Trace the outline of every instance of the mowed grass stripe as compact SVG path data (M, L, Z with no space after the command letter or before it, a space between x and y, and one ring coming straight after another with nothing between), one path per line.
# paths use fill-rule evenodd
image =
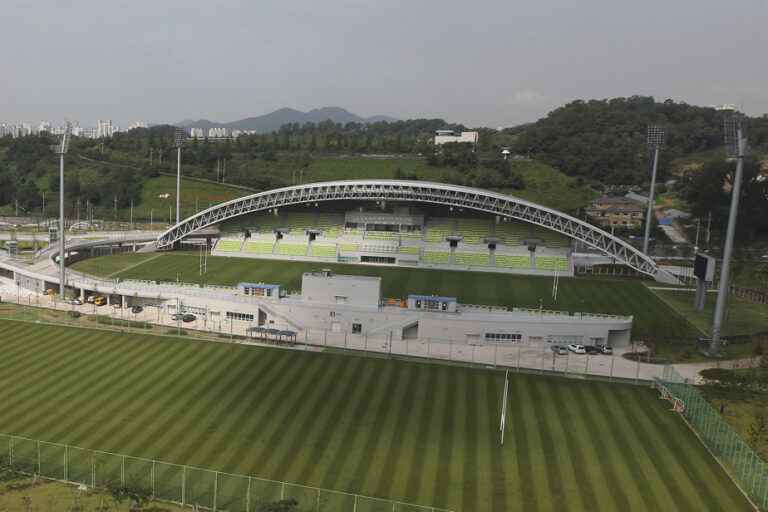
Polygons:
M727 480L728 476L708 453L697 438L688 431L676 429L674 423L683 421L675 414L671 414L659 406L658 399L649 392L639 398L638 403L644 412L643 419L649 427L661 433L661 437L670 452L676 455L676 462L682 466L692 485L699 493L704 502L714 510L727 510L746 505L746 501L738 490L734 487L722 486L723 489L730 489L731 493L716 493L712 487L703 483L708 481ZM687 459L688 463L680 462Z
M354 456L368 457L359 452L359 447L356 441L356 433L370 423L368 409L373 407L374 402L380 401L387 388L382 383L389 382L384 378L391 374L389 366L374 360L367 360L361 380L354 389L354 393L348 396L347 406L339 421L335 434L328 443L330 450L326 465L329 470L324 474L317 474L313 481L320 479L320 487L339 489L349 492L359 491L351 485L351 478L344 473L344 464L349 456L354 452Z
M172 383L177 375L185 371L186 365L190 365L193 360L194 347L179 347L168 356L168 346L158 345L156 351L145 351L152 354L149 364L140 364L140 378L134 379L126 378L131 376L137 368L133 366L121 376L123 380L115 385L113 390L105 395L99 405L100 416L108 418L99 429L97 436L90 438L89 442L94 446L112 450L122 450L115 445L115 439L120 440L120 433L125 431L127 422L133 424L142 430L146 425L147 403L153 389L161 388ZM149 375L159 374L159 378L155 379L142 377ZM81 434L84 439L89 438L90 434L86 431ZM163 371L170 366L174 371Z
M77 434L84 433L84 437L90 440L95 432L101 428L103 419L109 416L102 416L104 404L110 403L111 394L107 392L99 394L97 398L91 397L88 392L93 388L108 390L125 376L134 371L146 361L151 361L153 354L134 346L131 351L124 352L120 355L116 355L113 351L108 351L105 360L110 362L99 367L97 371L88 372L92 365L85 360L77 364L89 378L78 380L72 377L66 382L61 382L61 389L66 391L56 397L56 401L68 403L68 408L79 411L80 418L68 417L64 420L46 414L45 410L39 411L43 416L47 415L47 424L38 417L31 417L30 421L42 423L40 428L51 431L53 438L66 438L70 444L78 444L83 439Z
M460 391L458 398L462 401L456 404L455 420L458 426L463 425L463 431L457 428L453 435L457 444L463 449L456 454L464 458L464 464L458 465L459 472L452 478L451 487L462 482L462 510L477 510L478 497L481 490L486 497L493 492L485 487L489 479L480 468L478 452L478 431L481 427L480 412L478 408L478 402L482 401L482 392L480 394L479 373L472 370L467 370L463 372L465 376L463 395ZM483 372L484 378L489 378L488 372Z
M258 379L252 387L243 389L244 398L236 413L231 416L224 438L232 440L226 445L220 447L217 458L221 460L221 467L248 474L255 472L259 461L254 457L252 448L243 449L243 444L248 445L252 442L253 438L249 437L249 422L254 415L254 411L269 398L287 370L294 365L294 355L289 351L265 351L258 357L267 368L264 372L258 375Z
M35 331L27 328L15 334L18 338L21 346L15 348L9 355L9 359L0 372L0 394L13 386L28 386L35 382L39 382L40 376L37 372L42 368L50 369L49 357L60 363L59 356L73 353L70 347L65 344L56 345L49 337L38 336L34 337L35 342L26 347L25 336L34 336ZM70 337L65 337L64 341L75 340L74 345L85 343L77 333L69 333ZM3 337L0 342L4 348L8 339ZM6 354L4 351L3 356L4 363Z
M162 446L165 450L156 457L173 462L185 459L191 464L199 464L195 449L186 457L180 454L176 457L180 440L205 435L202 425L195 423L194 419L204 416L206 409L210 406L204 398L207 392L219 379L228 361L238 360L232 350L232 346L224 345L221 350L215 350L215 344L202 344L203 349L194 359L197 363L194 368L187 372L165 389L156 389L150 401L155 403L155 412L145 411L138 420L153 427L144 429L141 436L136 436L128 442L128 450L132 453L148 453L152 445ZM198 427L192 432L186 427L192 423ZM212 357L205 357L209 349L213 352ZM215 467L215 461L205 461Z
M36 354L40 358L38 368L27 368L28 373L21 379L6 388L13 398L5 400L5 406L10 410L16 411L14 427L34 432L47 432L39 422L39 417L48 417L51 422L56 423L57 418L49 415L49 411L40 404L46 401L54 401L66 410L73 412L72 404L62 400L62 394L70 383L82 381L82 375L76 371L72 371L72 366L79 369L90 361L97 361L105 354L109 353L109 347L103 343L97 350L89 351L86 357L76 350L61 355L62 349ZM77 341L89 346L94 339L96 334L90 333L91 336L86 336ZM60 342L66 347L67 338L63 337L55 341L51 340L51 347ZM29 382L29 375L37 376L33 382ZM69 345L70 351L73 345ZM48 431L48 435L54 434Z
M549 498L554 508L558 510L569 510L571 505L568 501L568 497L564 488L563 473L564 469L560 463L551 463L558 460L558 450L551 430L552 422L557 422L558 418L548 418L542 402L543 397L538 392L535 379L524 379L524 385L532 405L534 423L527 423L531 429L528 433L530 437L539 439L537 444L543 459L538 463L546 463L545 482L549 491Z
M250 474L268 478L272 475L267 472L264 461L266 453L275 448L267 444L267 436L265 430L265 425L270 425L275 419L274 413L277 409L277 402L284 400L287 395L298 380L298 377L304 369L301 364L303 360L301 354L293 353L288 357L292 357L291 362L285 371L275 376L274 380L266 381L266 388L259 388L265 390L261 394L262 398L251 411L241 429L242 437L248 442L247 457L254 462L242 461L245 457L241 454L241 462L248 464L252 469Z
M425 446L424 456L425 460L425 467L421 479L418 493L428 503L433 503L436 497L433 482L437 477L437 473L443 469L440 465L446 462L440 458L439 447L444 434L441 428L442 419L439 412L450 406L447 394L447 383L451 376L449 367L435 365L429 369L437 374L436 392L433 398L434 402L434 410L428 419L429 424L427 437L420 440Z
M634 454L634 460L644 478L639 484L640 492L644 494L655 492L660 488L667 488L669 501L660 500L665 507L669 507L670 502L679 510L699 510L703 504L698 500L697 496L688 494L689 489L681 479L674 462L665 450L661 449L661 445L658 439L651 439L637 423L638 418L631 412L628 416L627 411L632 409L613 393L607 394L601 389L596 393L603 405L603 409L610 412L619 424L619 432L626 432L629 438L627 441Z
M270 470L271 474L280 475L287 480L290 476L289 469L292 464L296 462L301 451L308 449L311 445L307 442L320 426L318 418L334 398L338 399L338 394L332 391L341 391L337 386L342 379L346 371L353 363L343 359L334 359L327 365L323 365L324 379L324 385L315 385L308 393L300 398L298 403L305 400L307 405L300 405L291 411L289 418L280 433L281 438L288 439L303 439L302 444L281 442L273 449L273 457L277 460Z
M264 429L261 436L268 448L261 453L260 462L264 471L281 479L285 478L283 474L276 473L276 469L281 462L275 458L280 450L280 444L288 442L288 438L283 436L286 427L292 423L294 413L302 407L305 400L320 399L317 395L318 388L317 383L327 366L338 368L340 364L339 360L333 359L322 363L316 360L305 371L300 373L298 377L282 396L282 399L273 401L268 417L272 419L270 427Z
M587 388L581 387L577 389L569 386L554 397L562 411L563 420L574 432L574 436L583 445L577 448L581 453L577 457L585 467L590 479L599 491L596 495L597 504L594 510L620 510L627 511L632 509L624 486L617 473L618 465L615 451L608 448L610 437L606 431L611 427L604 422L604 417L600 416L600 422L597 421L597 416L590 411L589 405L592 387Z
M217 417L223 418L217 425L218 442L209 442L208 450L200 449L201 460L220 460L220 467L225 468L229 471L241 471L243 460L243 450L232 451L232 448L244 442L243 436L245 419L249 413L254 398L259 399L269 395L271 391L265 384L284 371L290 363L292 357L287 351L282 353L263 351L255 361L251 360L247 373L243 378L239 392L230 394L224 409L225 413Z
M572 507L587 511L597 510L598 506L596 494L600 482L590 477L590 464L583 451L583 445L585 440L578 436L574 425L563 402L561 394L570 386L570 382L557 379L551 379L549 388L544 390L544 380L538 380L535 385L540 397L549 392L553 400L542 400L548 417L553 418L554 424L552 429L557 435L559 448L557 452L564 475L564 481L571 482L572 487L568 492ZM590 436L585 431L584 436Z
M436 498L441 495L441 490L448 489L448 493L444 493L444 500L432 502L437 506L444 507L447 502L461 502L463 491L460 485L451 486L450 461L454 454L454 438L456 426L454 416L454 408L457 403L457 380L465 381L466 370L452 371L453 376L446 374L443 386L447 406L443 408L442 417L436 432L439 432L439 442L436 447L439 461L437 475L433 482L433 494ZM457 482L462 480L459 474Z
M202 375L211 375L208 384L200 388L201 396L220 397L216 400L212 400L207 406L198 399L187 402L181 407L178 414L187 416L188 422L201 426L197 435L185 435L184 429L176 422L171 423L163 435L176 440L173 450L168 455L174 459L183 457L184 453L194 452L194 461L216 461L216 468L220 467L219 453L213 459L206 458L206 452L200 448L209 444L218 444L226 441L218 421L220 417L227 415L229 411L225 406L230 395L229 390L234 388L241 383L244 374L254 366L248 354L241 354L238 346L231 346L227 358L223 359L222 363L207 366Z
M322 458L328 447L328 442L336 426L338 420L347 404L349 390L355 388L356 378L364 364L364 358L353 357L346 360L343 366L343 372L337 381L329 381L334 387L324 390L324 400L317 401L310 415L312 427L311 431L305 435L303 444L291 445L291 451L285 458L289 465L284 471L292 481L303 482L311 482L312 473L318 463ZM299 456L303 452L305 457Z
M505 444L503 448L500 444L501 440L499 431L500 409L503 393L504 379L501 373L480 371L475 370L466 393L468 404L468 414L466 420L469 460L467 464L467 475L475 480L474 485L466 485L463 510L470 510L480 508L478 502L481 498L488 501L482 509L504 510L517 505L522 489L522 482L512 477L507 472L507 468L518 463L514 440L516 433L513 420L510 413L513 409L512 404L508 403L508 413L506 421ZM487 439L487 446L483 449L479 442L481 435ZM511 375L510 388L515 377ZM475 470L469 471L473 465ZM484 408L478 406L486 404Z
M420 497L419 488L421 484L421 477L424 472L424 467L427 463L426 458L427 445L432 435L430 428L430 421L435 415L436 406L435 399L437 392L437 371L422 371L419 381L419 389L422 407L417 410L411 423L415 427L412 431L414 439L412 443L407 443L400 457L407 462L402 468L406 476L406 486L403 495L406 499L415 501Z
M539 496L545 497L548 492L546 481L548 476L543 465L538 463L544 457L539 449L538 436L533 418L533 413L524 383L529 377L518 375L509 381L509 413L514 425L513 436L516 452L518 456L517 477L518 482L529 482L526 486L521 486L521 493L516 501L521 504L520 510L539 510ZM495 407L501 407L498 401Z
M391 433L385 441L378 444L377 451L382 451L383 455L376 457L384 459L381 465L380 477L368 487L373 489L377 496L403 497L404 487L402 480L404 475L398 471L399 450L403 445L409 432L404 428L414 413L415 392L418 381L418 377L421 372L419 366L415 365L402 366L407 369L407 376L401 377L401 385L398 389L398 394L388 416L387 427Z
M632 510L658 510L663 506L673 502L673 498L668 489L655 468L646 467L648 463L642 450L637 449L637 440L631 428L615 404L611 403L602 396L600 389L596 388L590 399L584 402L591 412L584 417L588 419L593 418L599 423L606 423L599 431L605 434L604 441L610 445L609 460L614 461L612 454L616 456L615 462L612 466L612 470L618 475L629 498ZM634 461L628 465L626 461ZM648 491L653 488L653 492Z

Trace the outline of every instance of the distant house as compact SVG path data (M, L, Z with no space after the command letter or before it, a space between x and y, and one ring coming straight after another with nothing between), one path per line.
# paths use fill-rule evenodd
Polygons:
M642 202L625 197L614 197L604 196L594 201L586 210L587 215L591 218L598 224L604 227L617 227L627 229L636 229L642 226L645 206ZM644 197L643 201L648 201Z
M448 143L469 143L476 145L479 138L479 133L475 131L462 132L458 133L453 130L435 130L434 143L436 145L440 145Z

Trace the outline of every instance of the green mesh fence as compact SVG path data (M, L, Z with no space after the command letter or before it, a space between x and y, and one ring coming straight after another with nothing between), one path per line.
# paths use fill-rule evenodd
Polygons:
M217 472L211 470L112 453L0 434L0 468L9 468L22 473L39 475L44 478L81 484L102 489L117 487L143 492L157 500L168 501L212 511L243 512L256 512L262 505L288 499L296 500L299 512L451 512L445 509L415 505L290 483Z
M671 366L666 366L662 378L656 380L659 389L673 399L677 399L676 407L683 415L705 444L725 467L742 489L761 510L768 510L768 464L753 450L706 400L696 388L685 379Z

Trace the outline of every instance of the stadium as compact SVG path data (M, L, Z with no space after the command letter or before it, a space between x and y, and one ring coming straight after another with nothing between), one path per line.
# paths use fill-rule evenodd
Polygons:
M686 327L640 283L640 279L669 285L678 280L623 240L565 213L500 193L429 182L360 180L305 184L262 192L210 207L159 233L132 234L115 239L75 239L66 246L66 295L80 299L64 302L47 292L58 285L56 248L48 250L45 261L28 267L0 258L3 298L16 295L16 309L3 310L0 325L14 334L7 364L27 368L0 395L3 402L28 412L0 421L0 431L29 437L8 436L6 460L42 474L95 486L106 471L126 485L137 481L164 500L216 510L259 510L259 504L288 497L297 497L302 511L645 510L748 510L756 496L740 487L679 415L686 410L664 367L621 357L639 338ZM639 278L622 282L575 277L582 269L608 261L625 267ZM568 345L607 346L617 350L613 356L555 352L550 348ZM71 325L64 328L53 314L41 314L38 305L66 312ZM69 444L48 443L48 457L29 438ZM69 415L65 422L55 422L52 410ZM52 391L58 386L68 390L64 397ZM488 303L497 294L505 304ZM56 341L72 340L66 349Z

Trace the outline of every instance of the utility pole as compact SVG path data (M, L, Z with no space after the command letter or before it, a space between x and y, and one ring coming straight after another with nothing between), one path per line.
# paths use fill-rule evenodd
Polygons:
M59 208L60 212L59 219L59 275L60 281L59 292L62 299L64 298L66 285L65 264L65 231L64 188L64 157L68 150L71 128L71 124L67 123L59 145L54 146L54 150L59 156Z
M182 128L176 128L175 135L175 145L177 149L177 171L176 194L176 224L180 223L180 203L181 181L181 151L186 135Z
M653 152L652 167L652 174L648 199L645 230L643 245L643 253L647 255L648 253L652 216L654 211L654 197L660 148L664 141L664 129L656 125L649 125L647 135L647 143Z
M729 155L735 155L737 163L731 194L731 202L724 249L718 293L715 309L712 332L712 339L709 351L710 355L717 356L720 351L722 322L729 290L729 275L741 190L744 157L747 143L743 133L740 114L735 114L732 118L725 120L725 134Z

